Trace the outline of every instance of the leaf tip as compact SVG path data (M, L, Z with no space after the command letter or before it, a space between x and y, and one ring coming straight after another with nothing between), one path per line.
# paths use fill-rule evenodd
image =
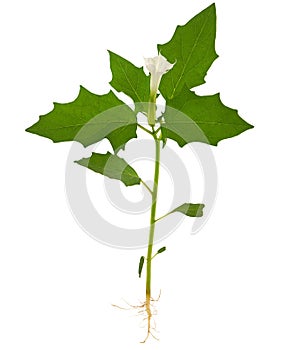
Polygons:
M189 216L198 217L202 217L204 215L203 210L205 207L205 205L200 203L201 204L194 204L194 205L196 208L196 212Z
M114 56L116 56L116 55L113 51L109 50L107 50L107 51L109 55L110 59Z
M216 4L214 1L213 3L206 8L205 8L204 12L207 11L213 12L211 13L213 14L214 13L215 15L216 11Z
M31 133L32 132L31 129L32 131L32 126L27 128L26 127L25 132L27 132Z
M40 135L39 132L39 124L42 117L40 116L38 121L29 127L25 129L25 132L28 132L34 134Z

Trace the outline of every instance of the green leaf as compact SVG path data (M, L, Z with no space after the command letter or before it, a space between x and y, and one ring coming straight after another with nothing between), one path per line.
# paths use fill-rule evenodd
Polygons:
M139 263L139 268L138 270L139 278L141 278L142 270L143 270L144 260L145 260L144 256L141 256Z
M218 141L235 136L254 127L245 121L238 115L237 111L226 106L221 102L219 94L208 96L199 96L184 87L181 93L173 99L169 101L164 116L165 122L162 127L163 138L170 138L176 141L181 147L190 142L202 142L217 146Z
M122 146L131 139L136 137L137 122L135 113L126 105L116 97L112 91L104 95L97 95L90 92L81 86L78 97L72 102L62 104L54 103L54 109L49 113L40 117L39 121L25 131L49 138L55 142L72 141L78 141L86 147L105 138L108 138L114 150L118 150Z
M136 103L141 103L149 101L150 85L150 77L145 74L142 67L140 69L122 57L110 51L109 50L110 58L110 65L113 76L110 83L112 87L116 89L118 92L122 92L129 96Z
M106 154L94 153L88 158L84 158L80 160L74 162L96 172L104 175L108 177L113 179L117 179L123 182L126 186L130 186L140 184L140 178L134 169L123 159L108 152Z
M192 217L202 217L203 215L203 208L206 206L203 204L199 204L185 203L171 211L170 213L179 212L185 215Z
M160 254L164 252L165 250L166 252L166 247L164 247L160 248L157 252L157 254Z
M172 63L176 62L174 66L168 73L163 76L159 90L166 99L171 99L179 94L185 83L189 89L204 83L204 79L207 71L218 56L215 50L216 22L216 14L215 3L207 8L193 18L183 26L178 26L171 40L167 43L162 45L158 45L158 51Z

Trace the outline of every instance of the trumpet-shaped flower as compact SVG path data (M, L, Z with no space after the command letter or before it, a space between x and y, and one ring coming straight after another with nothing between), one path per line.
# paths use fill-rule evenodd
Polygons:
M150 83L150 94L148 110L148 122L150 126L154 126L156 121L156 98L162 76L170 70L175 65L168 62L166 58L159 54L158 56L151 58L145 58L145 63L146 67L151 74Z
M158 56L151 58L145 58L145 63L146 67L150 73L151 74L150 85L150 95L152 96L156 96L160 83L162 76L170 70L175 65L170 63L169 63L166 58L159 54Z

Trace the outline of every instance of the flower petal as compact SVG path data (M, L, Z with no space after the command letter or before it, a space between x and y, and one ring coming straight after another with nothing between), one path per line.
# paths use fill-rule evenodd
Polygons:
M152 58L145 58L145 65L148 70L151 74L158 74L162 75L169 71L175 65L168 62L166 58L160 54L159 55Z

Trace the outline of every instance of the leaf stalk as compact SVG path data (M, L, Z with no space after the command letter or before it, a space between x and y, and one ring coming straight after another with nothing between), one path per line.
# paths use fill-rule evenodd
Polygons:
M153 192L147 184L140 178L140 181L149 192L152 196Z

